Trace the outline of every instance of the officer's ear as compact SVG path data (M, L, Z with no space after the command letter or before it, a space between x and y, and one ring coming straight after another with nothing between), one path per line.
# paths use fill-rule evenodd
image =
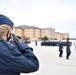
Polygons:
M8 31L6 36L9 37L10 36L10 32Z
M7 37L7 41L9 41L11 37L11 32L8 31L6 37Z

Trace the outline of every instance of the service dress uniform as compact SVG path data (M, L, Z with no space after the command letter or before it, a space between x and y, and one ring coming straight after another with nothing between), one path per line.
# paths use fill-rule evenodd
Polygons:
M71 53L70 46L72 46L68 43L70 42L67 42L66 49L66 59L69 59L69 57Z
M62 57L63 51L63 46L61 42L59 44L59 57Z
M0 38L0 75L20 75L20 73L29 73L37 71L39 68L39 62L37 58L33 52L32 48L30 48L27 44L23 42L18 44L18 46L14 41L8 42L9 41L2 39L4 38ZM13 29L13 24L14 24L9 18L3 15L0 15L0 25L6 24L7 25L11 26Z
M10 42L8 42L2 39L0 39L0 75L20 75L20 73L28 73L37 71L39 67L39 63L37 58L36 57L33 53L33 52L29 46L28 48L28 45L24 43L21 44L21 46L24 46L20 49L18 49L18 47L14 44Z

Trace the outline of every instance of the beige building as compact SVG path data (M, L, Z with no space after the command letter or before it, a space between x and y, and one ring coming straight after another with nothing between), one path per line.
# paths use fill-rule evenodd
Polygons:
M46 36L48 38L50 39L48 40L55 40L53 39L57 40L61 40L65 39L69 37L69 34L67 33L63 33L55 32L55 29L49 28L40 28L32 26L25 25L23 26L14 27L12 33L13 33L20 37L24 40L28 39L31 40L39 40L39 38L42 38Z
M67 40L65 39L69 38L69 34L67 33L65 33L55 32L55 39L58 40Z
M55 29L49 28L42 28L41 31L41 38L45 37L45 36L49 38L49 40L54 38L55 34Z
M69 34L67 33L63 33L62 38L64 40L68 38L69 38Z
M40 29L36 28L27 28L25 29L24 30L24 36L26 36L26 37L31 39L29 40L38 40L40 38L41 34L40 33Z
M62 40L62 33L56 32L55 33L55 40Z
M17 27L14 27L12 31L12 33L16 34L18 36L22 37L23 33L23 30Z
M23 25L25 26L14 27L12 33L15 33L18 37L19 35L22 39L27 40L25 39L34 40L38 40L41 36L41 31L38 27L30 26L25 25L27 26Z

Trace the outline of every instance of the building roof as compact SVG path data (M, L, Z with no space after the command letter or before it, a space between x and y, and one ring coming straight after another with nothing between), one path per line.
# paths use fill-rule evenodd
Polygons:
M49 29L53 29L51 28L41 28L42 30Z
M24 25L20 25L22 26L18 26L14 28L26 29L41 29L39 28L34 26Z

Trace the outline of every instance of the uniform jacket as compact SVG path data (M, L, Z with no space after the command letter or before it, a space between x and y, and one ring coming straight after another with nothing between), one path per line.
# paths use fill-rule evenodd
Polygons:
M37 58L34 54L30 47L28 45L24 44L22 44L24 48L24 51L21 52L21 48L20 50L18 46L17 48L17 45L13 44L15 43L8 42L2 39L0 39L0 75L20 75L20 73L28 73L37 71L39 68L39 62Z
M59 51L62 51L63 47L60 41L59 46Z
M71 53L69 42L67 42L66 49L66 53Z

